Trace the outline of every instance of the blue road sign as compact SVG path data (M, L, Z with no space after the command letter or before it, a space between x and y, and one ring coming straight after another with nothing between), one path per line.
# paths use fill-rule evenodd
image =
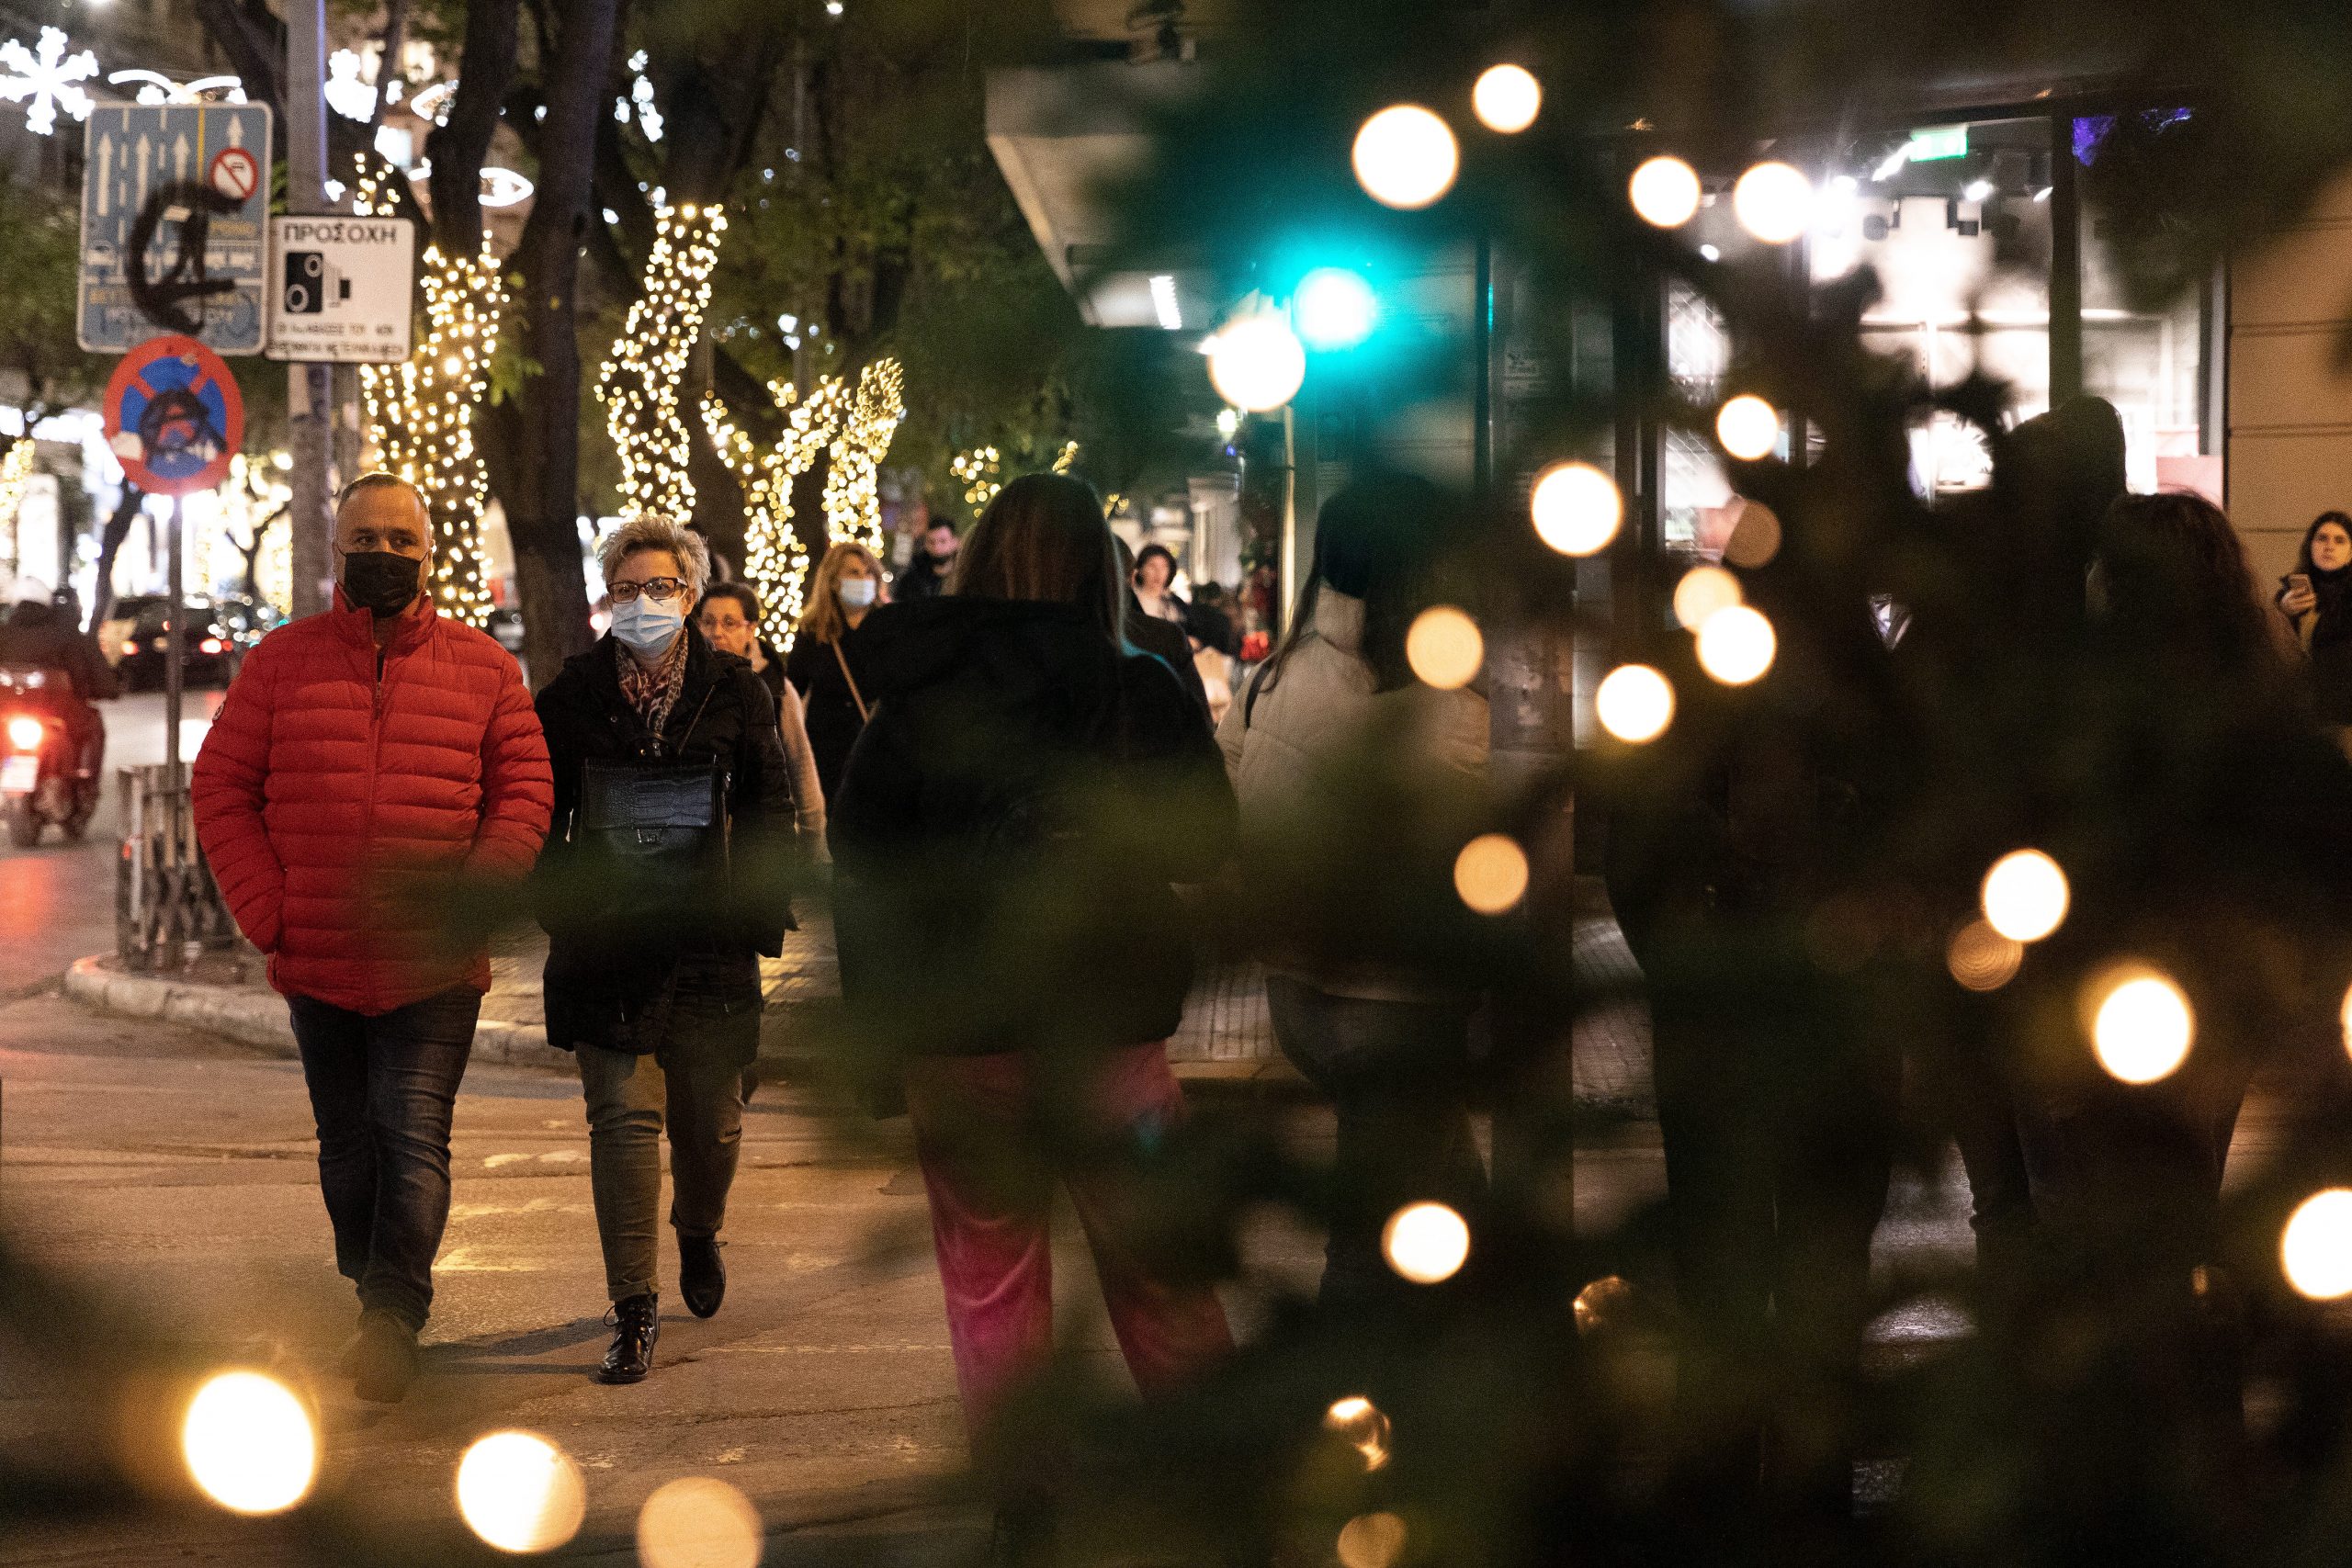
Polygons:
M266 105L149 105L103 104L94 108L86 123L77 336L90 351L124 351L162 333L183 333L220 354L256 354L264 344L271 121Z

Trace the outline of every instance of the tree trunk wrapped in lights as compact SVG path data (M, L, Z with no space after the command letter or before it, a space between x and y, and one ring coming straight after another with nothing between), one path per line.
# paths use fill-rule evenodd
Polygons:
M501 264L485 235L481 249L469 258L447 254L439 244L427 245L424 257L425 337L403 364L360 367L367 434L377 452L377 466L408 479L425 496L436 531L433 591L438 608L474 626L485 624L492 607L483 573L480 529L487 497L485 468L474 435L475 416L485 393L506 299ZM379 176L363 166L355 204L362 213L394 210Z
M842 420L842 384L836 377L822 378L807 399L798 400L793 385L780 380L770 382L769 392L786 418L785 435L764 453L729 416L723 401L707 393L701 410L715 448L743 487L746 520L744 572L761 592L763 635L786 652L792 648L803 605L803 588L810 561L808 549L793 526L792 484L834 439Z
M883 553L877 469L905 413L903 368L896 359L884 358L866 366L830 449L831 462L825 483L824 504L831 541L857 543L879 556Z
M689 204L658 210L655 244L647 261L643 294L631 307L621 333L600 372L597 393L607 408L607 426L620 457L622 507L629 514L654 513L686 521L693 516L696 491L688 474L692 434L680 409L679 389L700 333L711 290L711 276L727 223L721 206Z

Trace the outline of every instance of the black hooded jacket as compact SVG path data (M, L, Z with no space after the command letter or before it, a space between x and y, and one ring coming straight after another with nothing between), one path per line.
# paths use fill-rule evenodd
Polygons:
M730 1003L759 1004L758 956L777 954L792 919L783 874L796 826L791 775L779 736L776 709L763 683L741 658L715 651L690 622L683 632L690 640L681 694L665 720L659 749L662 761L716 762L728 772L730 887L680 889L680 902L694 912L682 919L666 913L648 931L642 910L606 908L606 889L575 832L584 763L643 758L651 739L621 690L617 660L628 656L609 635L571 660L535 700L553 766L555 807L539 867L539 920L551 937L544 985L549 1043L570 1049L579 1040L615 1045L615 1025L665 987L687 957L703 978L718 980Z
M1114 648L1088 615L1067 605L955 597L879 609L861 628L873 681L873 716L852 755L829 818L836 867L835 914L842 987L856 1023L898 1053L981 1054L1035 1047L1110 1047L1163 1040L1176 1030L1193 972L1190 931L1170 884L1206 879L1230 852L1236 807L1218 752L1175 675L1159 658Z

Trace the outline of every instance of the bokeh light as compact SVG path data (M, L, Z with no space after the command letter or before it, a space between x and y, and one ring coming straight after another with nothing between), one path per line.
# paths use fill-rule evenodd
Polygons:
M2334 1187L2312 1195L2297 1207L2282 1230L2280 1247L2281 1268L2291 1289L2312 1300L2332 1301L2352 1294L2352 1190Z
M1366 1398L1351 1394L1336 1401L1326 1411L1323 1427L1356 1450L1363 1459L1367 1472L1377 1471L1389 1462L1392 1430L1390 1419Z
M2125 1084L2143 1085L2161 1080L2176 1071L2187 1057L2194 1038L2194 1017L2187 998L2168 977L2146 968L2112 971L2096 1003L2092 1025L2094 1055L2104 1070Z
M1531 513L1536 533L1547 547L1563 555L1587 556L1605 547L1618 532L1623 514L1623 499L1614 480L1593 466L1579 461L1553 464L1539 475L1531 491Z
M1671 606L1679 625L1694 631L1719 611L1741 604L1744 595L1736 575L1718 566L1702 564L1690 569L1678 582Z
M1237 321L1221 329L1209 343L1208 371L1216 389L1227 402L1250 412L1268 412L1286 404L1299 390L1306 374L1305 346L1280 314L1261 311Z
M1980 919L1969 922L1954 933L1948 943L1946 955L1948 970L1960 985L1973 991L1989 992L2000 988L2015 976L2021 965L2025 950L2023 944L2001 933L1986 921Z
M1812 182L1804 173L1784 162L1770 161L1752 165L1739 179L1733 191L1734 212L1738 223L1753 237L1769 244L1785 244L1800 237L1811 223L1815 195Z
M1731 565L1748 570L1760 569L1776 558L1782 545L1782 526L1777 513L1768 506L1750 498L1740 498L1739 510L1732 533L1724 542L1722 558Z
M1440 117L1419 105L1405 104L1386 107L1368 118L1352 143L1352 165L1361 186L1374 199L1392 208L1408 209L1427 207L1442 197L1453 182L1459 167L1459 147L1452 130Z
M1401 1557L1409 1535L1404 1520L1396 1514L1383 1511L1364 1514L1351 1519L1339 1533L1335 1552L1342 1568L1392 1568Z
M1452 690L1467 685L1478 673L1484 659L1483 637L1475 622L1458 607L1439 604L1420 613L1408 628L1406 642L1407 660L1417 678L1434 688Z
M1650 158L1637 167L1629 180L1629 198L1637 216L1656 227L1672 229L1688 222L1698 211L1702 195L1702 184L1693 167L1679 157L1662 155Z
M1717 438L1725 452L1736 459L1754 461L1770 455L1778 446L1781 431L1779 412L1767 400L1752 394L1740 394L1726 400L1719 411L1715 423Z
M1770 670L1777 651L1776 635L1768 618L1747 605L1733 605L1718 612L1702 623L1697 637L1697 656L1703 671L1712 678L1726 685L1744 685L1758 680Z
M1631 664L1618 667L1602 679L1595 692L1595 714L1603 729L1618 739L1642 744L1655 739L1669 726L1676 707L1672 685L1663 674L1648 665Z
M1403 1278L1417 1284L1435 1284L1450 1279L1461 1269L1469 1253L1471 1238L1467 1224L1454 1209L1440 1201L1425 1201L1405 1205L1388 1219L1382 1235L1382 1251L1390 1267Z
M1377 301L1372 286L1362 275L1343 267L1319 267L1309 272L1300 280L1293 299L1298 336L1311 348L1328 351L1352 346L1370 335L1377 316Z
M757 1509L741 1490L722 1481L703 1476L669 1481L649 1496L639 1514L636 1535L641 1568L757 1568L764 1549L764 1532Z
M566 1543L577 1533L585 1514L585 1490L581 1472L568 1455L543 1437L522 1431L503 1431L473 1442L460 1461L456 1480L457 1505L463 1521L485 1542L497 1550L516 1554L548 1551Z
M258 1515L280 1512L296 1505L307 1495L318 1472L319 1451L316 1429L306 1405L285 1383L256 1371L220 1372L205 1381L190 1402L181 1427L182 1454L196 1484L212 1502L239 1514Z
M2352 988L2348 988L2339 1009L2339 1019L2345 1045L2348 1053L2352 1053Z
M2049 936L2064 920L2069 909L2070 890L2064 870L2048 855L2037 850L2020 849L2001 856L1985 874L1981 889L1981 904L1985 920L1998 933L2015 942L2032 942Z
M1515 134L1527 129L1535 120L1542 105L1543 92L1539 81L1522 66L1509 62L1492 65L1479 75L1473 87L1473 107L1477 118L1488 129L1503 134Z
M1630 1316L1634 1303L1634 1287L1621 1276L1610 1275L1593 1280L1585 1286L1573 1300L1573 1315L1579 1334L1590 1334L1621 1325Z
M1521 847L1510 836L1496 833L1473 838L1458 853L1453 871L1456 892L1469 908L1483 915L1500 915L1516 907L1526 893L1530 878L1529 863Z

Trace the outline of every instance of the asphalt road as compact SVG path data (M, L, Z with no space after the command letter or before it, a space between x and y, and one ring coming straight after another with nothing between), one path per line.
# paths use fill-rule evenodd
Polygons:
M82 845L67 845L52 828L35 850L17 850L0 842L0 996L19 994L65 969L76 958L114 947L115 869L127 818L115 774L119 767L163 762L165 750L164 699L161 694L141 694L98 705L107 725L107 784L100 807ZM184 756L192 761L220 698L218 690L188 692L182 732Z

